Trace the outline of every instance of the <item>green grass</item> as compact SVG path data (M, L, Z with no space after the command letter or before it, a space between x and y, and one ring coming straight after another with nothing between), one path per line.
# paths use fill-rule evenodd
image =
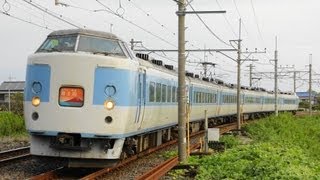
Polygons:
M223 140L228 143L225 144L230 144L231 149L227 149L224 153L217 154L200 159L193 157L189 158L189 163L196 164L200 166L199 172L196 178L199 179L320 179L320 117L313 117L297 118L289 114L285 114L278 117L271 117L249 124L244 128L249 134L254 141L247 145L241 145L234 136L229 136Z
M21 136L27 135L23 117L20 116L9 112L0 112L0 137L11 136Z

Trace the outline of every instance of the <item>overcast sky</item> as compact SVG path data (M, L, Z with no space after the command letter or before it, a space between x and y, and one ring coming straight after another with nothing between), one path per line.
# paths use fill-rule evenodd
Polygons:
M32 0L32 3L47 8L49 12L68 20L69 24L55 18L21 0L0 0L0 10L9 13L11 17L0 13L0 59L1 63L0 70L0 82L7 80L10 75L17 80L25 80L26 58L38 48L52 30L76 28L70 24L91 29L112 32L128 42L131 38L142 41L144 46L150 49L175 49L177 45L177 17L175 13L177 9L177 4L171 0L162 1L144 0L99 0L106 6L104 7L95 0L59 0L69 6L54 6L54 0ZM275 41L275 36L278 36L279 65L290 67L294 64L296 70L308 70L306 66L309 62L309 54L313 53L313 67L314 73L320 73L319 60L320 24L318 18L320 14L320 2L316 0L303 1L299 0L225 0L194 0L191 4L195 10L221 10L220 7L228 12L224 15L220 14L212 14L200 15L210 29L224 42L238 38L234 35L238 33L238 22L241 15L243 23L242 29L243 51L247 48L251 51L257 48L262 51L266 47L268 54L258 54L250 57L260 61L254 63L255 67L254 72L269 72L274 70L273 62L268 61L274 57ZM186 15L186 32L187 48L191 49L202 48L231 48L212 35L201 22L196 15ZM212 71L215 76L231 83L236 82L236 63L220 54L212 53L188 54L188 62L198 62L206 57L206 61L217 63L216 69ZM293 82L292 73L279 80L280 90L293 91ZM158 53L163 57L154 56L165 61L165 63L177 66L177 53ZM269 89L273 89L273 80L263 76L261 80L255 84ZM242 85L248 85L248 66L251 62L245 62L242 66ZM195 63L187 63L187 70L198 72L202 69ZM308 89L306 81L297 81L298 91L304 91ZM122 15L127 21L105 11L107 7ZM315 90L320 91L319 82L313 84ZM302 79L308 79L308 74L301 73ZM236 53L228 53L232 57L236 58ZM278 71L285 71L294 69L281 69ZM133 25L127 22L129 21L137 25ZM192 10L189 6L186 10ZM20 21L23 20L34 24ZM320 78L315 76L315 80ZM101 10L96 12L93 10Z

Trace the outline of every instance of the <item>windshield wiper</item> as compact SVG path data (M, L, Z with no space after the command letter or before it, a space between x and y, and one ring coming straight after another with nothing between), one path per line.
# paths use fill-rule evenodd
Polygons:
M63 51L62 50L54 47L48 50L50 52L56 51L59 52Z
M94 54L102 54L106 56L107 56L111 53L107 52L101 51L102 52L98 51L96 52L91 52Z
M52 48L50 49L41 49L38 51L43 52L61 52L61 50L57 48Z

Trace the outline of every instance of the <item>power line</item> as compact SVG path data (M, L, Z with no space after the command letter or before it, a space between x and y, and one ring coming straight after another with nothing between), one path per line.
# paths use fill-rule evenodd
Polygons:
M258 19L256 13L253 2L253 0L250 0L251 5L255 19L255 23L258 30L259 35L261 40L263 44L264 47L265 45L264 40L262 35L261 30L258 23Z
M237 5L235 1L236 0L233 0L233 4L234 4L239 17L241 19L244 21L244 20L241 15ZM243 27L246 32L247 35L249 35L249 34L245 25L243 24L245 23L242 23Z
M20 21L31 24L33 25L44 29L52 30L54 29L49 28L49 27L38 24L33 22L29 21L23 19L12 15L8 13L1 10L0 9L0 13L7 16Z
M77 25L62 18L62 15L56 16L58 15L56 15L52 12L50 12L47 8L43 7L42 6L38 4L32 3L32 1L23 0L23 1L36 8L57 19L59 19L59 20L64 22L74 27L79 28L83 28Z
M230 44L221 39L218 35L213 32L213 31L204 21L199 15L197 12L196 15L198 18L210 33L217 39L224 44L228 46L232 46ZM195 13L195 10L191 4L190 3L189 1L188 3L189 5L193 12L194 11Z
M176 33L171 31L171 30L162 23L155 18L149 13L143 9L134 2L132 0L128 0L134 7L138 9L142 12L148 17L150 18L156 23L168 31L173 35L176 36Z
M227 18L225 14L223 14L225 20L229 26L231 30L235 37L237 37L237 35L233 28L231 24ZM216 2L220 9L221 11L223 9L218 0L216 0Z
M155 34L148 30L137 24L132 21L125 18L111 9L107 6L98 0L96 0L97 2L98 3L105 8L106 8L106 11L104 12L107 12L131 24L144 31L160 40L174 47L178 47L177 46L161 37Z
M44 14L40 14L39 12L34 13L32 12L37 10L34 9L29 7L25 4L18 0L13 0L13 1L18 4L11 3L13 4L11 4L12 6L18 8L16 9L21 9L22 12L24 12L30 16L31 16L38 19L39 21L43 21L43 26L47 27L46 23L47 24L52 24L50 25L57 27L55 28L59 28L63 27L61 25L57 25L56 23L48 21L47 19L46 21Z

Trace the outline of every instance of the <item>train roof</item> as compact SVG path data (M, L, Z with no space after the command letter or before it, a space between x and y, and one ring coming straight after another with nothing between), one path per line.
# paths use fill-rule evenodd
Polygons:
M55 31L49 34L48 37L53 36L70 35L75 35L77 34L86 35L100 37L109 39L118 40L122 40L115 35L111 33L100 31L93 30L87 29L69 29L67 30L61 30Z

